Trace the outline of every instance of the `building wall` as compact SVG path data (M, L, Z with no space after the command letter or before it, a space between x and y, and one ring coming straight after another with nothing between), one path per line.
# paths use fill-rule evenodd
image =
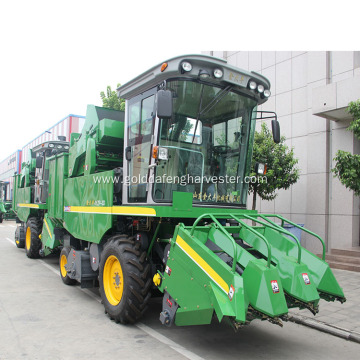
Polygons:
M300 178L289 190L279 192L275 201L258 201L257 208L260 212L279 213L319 234L326 242L328 250L332 248L346 248L359 245L359 198L354 196L353 192L346 189L332 174L333 159L338 149L359 153L360 145L351 132L345 130L351 119L341 119L337 121L324 117L314 116L313 101L314 89L325 89L321 93L331 92L331 86L339 86L349 80L354 79L355 83L360 83L360 52L342 52L268 51L264 52L232 51L210 51L203 53L226 59L228 63L246 70L256 71L267 77L271 83L271 97L259 110L276 111L280 125L282 135L286 136L288 146L294 148L295 155L299 158ZM314 238L303 233L302 240L305 247L316 252L321 250L320 243ZM346 100L357 100L360 96L351 98L351 94ZM259 130L262 123L258 122L257 129ZM342 99L338 95L338 103Z
M28 143L19 150L2 161L0 163L0 180L8 182L7 195L8 200L12 200L13 178L15 172L20 173L22 162L26 162L29 157L29 150L35 146L45 141L53 140L57 140L59 136L66 136L66 141L70 141L70 134L73 132L81 132L83 126L85 121L85 117L76 115L69 115L52 126L37 137Z
M80 132L84 124L85 117L74 115L69 115L64 118L45 131L37 137L28 143L22 148L23 156L23 161L26 162L29 156L29 150L35 146L43 142L51 140L57 140L59 136L66 136L66 141L70 141L70 134L73 132Z
M21 150L18 150L12 154L2 161L0 163L0 181L8 182L6 192L6 199L4 200L11 200L12 198L13 180L13 176L15 172L19 172L21 169L22 154Z

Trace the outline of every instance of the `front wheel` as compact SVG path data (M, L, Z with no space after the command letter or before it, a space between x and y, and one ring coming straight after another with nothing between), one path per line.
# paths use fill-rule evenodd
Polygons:
M111 319L123 324L134 323L139 320L145 311L151 295L150 293L151 283L150 265L146 259L146 252L141 251L139 243L125 235L115 235L109 239L101 255L99 278L100 292L105 309Z
M25 245L26 255L30 258L37 258L40 256L39 254L40 248L41 250L42 245L41 241L39 237L41 233L42 225L41 227L41 222L39 219L35 218L30 218L27 223L27 225L25 237Z
M4 222L3 221L3 213L0 213L0 223Z

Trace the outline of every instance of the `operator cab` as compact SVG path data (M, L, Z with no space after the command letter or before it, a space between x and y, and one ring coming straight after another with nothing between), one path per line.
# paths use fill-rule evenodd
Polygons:
M127 107L125 126L127 133L125 140L124 177L127 181L123 195L123 203L167 204L172 203L174 191L192 193L193 206L245 207L248 188L246 178L250 172L253 142L258 105L264 103L270 95L270 83L265 77L253 72L242 71L227 64L225 60L203 55L188 55L174 58L141 75L118 89L119 96L126 99ZM273 118L274 137L279 137L279 126L274 113Z
M0 181L0 202L5 202L7 199L7 188L9 183L8 182Z
M63 136L58 136L59 140L48 141L40 144L35 147L31 150L31 158L35 160L35 174L34 197L34 203L45 203L48 196L49 171L48 162L47 160L51 157L58 154L69 151L69 142L65 141L67 137Z

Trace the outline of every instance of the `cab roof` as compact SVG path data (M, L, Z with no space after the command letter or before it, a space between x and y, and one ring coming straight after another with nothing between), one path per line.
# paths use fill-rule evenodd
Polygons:
M268 99L262 97L255 91L248 89L248 85L250 81L254 81L258 84L262 84L266 89L270 89L270 84L269 80L260 74L243 70L228 64L226 60L207 55L184 55L175 57L155 66L131 80L117 89L119 98L130 99L135 96L160 84L165 80L173 78L198 79L200 70L206 70L210 75L205 82L211 82L215 85L226 86L231 85L239 89L248 90L249 94L254 96L260 105ZM186 61L192 65L192 70L188 72L183 71L181 64ZM215 78L213 74L215 69L220 69L223 73L222 78ZM165 67L164 71L161 66ZM167 66L163 66L165 62Z

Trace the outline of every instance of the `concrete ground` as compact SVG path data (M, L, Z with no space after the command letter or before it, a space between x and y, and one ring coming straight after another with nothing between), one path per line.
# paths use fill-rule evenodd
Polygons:
M339 302L327 302L321 299L319 305L320 311L315 317L308 310L299 310L291 309L290 314L295 316L310 326L316 326L316 321L319 325L319 328L324 329L328 326L328 330L336 335L356 341L360 343L360 273L351 271L333 269L333 272L340 285L343 289L346 298L346 302L342 304Z
M282 328L267 322L255 321L235 333L229 326L215 322L207 326L179 327L165 328L158 320L161 304L158 299L152 300L148 311L140 323L132 326L117 325L106 316L97 290L81 290L79 286L65 286L59 277L58 260L56 256L36 260L28 259L23 249L17 249L14 243L15 222L5 221L0 227L0 360L11 359L102 359L115 357L122 359L157 359L161 358L178 359L303 359L357 359L360 348L358 343L342 339L293 322L286 322ZM349 300L342 308L336 306L335 314L347 309L351 318L356 319L355 312L360 300L351 292L356 284L344 285L350 277L345 275L339 280ZM325 308L323 315L330 317ZM359 326L355 319L354 330ZM322 313L320 308L319 320Z

